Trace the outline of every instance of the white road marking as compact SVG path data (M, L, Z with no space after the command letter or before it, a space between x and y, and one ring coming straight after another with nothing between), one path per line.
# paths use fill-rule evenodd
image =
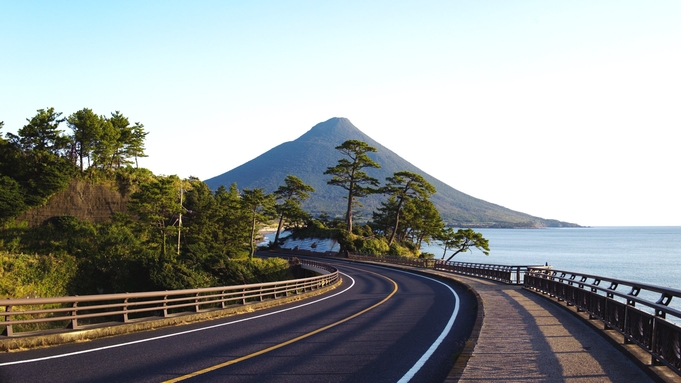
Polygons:
M458 294L448 285L438 280L418 274L382 266L372 265L367 265L367 266L386 269L416 276L436 282L448 288L454 296L456 301L454 309L450 318L447 324L437 339L433 342L429 348L414 365L397 383L408 383L423 366L436 350L451 330L458 314L459 310L459 304L460 300Z
M296 306L252 317L195 329L159 336L118 344L90 349L38 358L14 361L10 362L0 363L0 367L5 366L29 363L42 361L72 356L99 351L121 347L158 340L216 328L269 316L311 305L342 294L351 289L355 284L355 279L344 273L339 273L351 279L351 285L344 290L323 298Z
M459 302L460 300L458 294L448 285L438 280L417 274L412 274L423 278L428 279L446 286L452 293L455 297L456 301L454 309L450 318L447 324L439 336L429 348L415 364L397 383L408 383L423 366L436 350L448 334L452 328L459 311Z

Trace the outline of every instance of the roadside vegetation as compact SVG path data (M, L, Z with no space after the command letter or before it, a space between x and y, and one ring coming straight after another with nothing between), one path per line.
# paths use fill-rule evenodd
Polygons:
M454 254L474 248L488 254L488 242L475 231L447 229L429 198L437 191L418 174L402 171L385 180L384 185L367 174L368 169L381 167L367 155L377 150L360 141L349 140L336 148L342 156L337 165L327 169L328 183L347 190L347 211L343 219L321 215L314 218L300 207L314 189L290 174L272 194L260 188L239 190L236 184L212 190L200 179L158 175L138 166L138 158L146 156L144 144L147 133L140 122L133 123L117 110L108 116L98 115L86 108L64 117L52 108L38 110L16 134L0 135L0 297L37 297L192 288L273 281L291 278L288 262L279 258L264 259L254 258L260 228L271 224L277 228L273 247L279 247L281 231L289 230L294 237L337 238L342 252L417 257L434 257L420 252L421 244L438 241ZM54 216L32 227L18 219L25 211L45 205L50 198L68 187L71 182L90 182L106 186L126 196L126 212L115 213L107 222L95 223L69 215ZM381 193L386 199L369 220L356 221L352 213L363 197Z

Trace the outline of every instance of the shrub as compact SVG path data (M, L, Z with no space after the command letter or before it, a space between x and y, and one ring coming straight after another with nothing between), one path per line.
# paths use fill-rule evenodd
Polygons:
M50 255L11 254L6 252L0 252L0 298L31 298L64 296L69 294L68 287L69 282L76 275L76 260L74 256L62 255L58 256Z

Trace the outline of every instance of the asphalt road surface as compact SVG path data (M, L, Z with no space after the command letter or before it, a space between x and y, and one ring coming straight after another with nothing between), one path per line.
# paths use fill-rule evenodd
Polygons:
M474 298L456 284L396 270L361 264L329 261L341 270L343 282L341 286L326 294L302 301L242 315L188 325L167 328L86 342L0 355L0 382L166 382L170 381L207 382L442 382L452 368L455 354L462 348L471 331L476 314Z

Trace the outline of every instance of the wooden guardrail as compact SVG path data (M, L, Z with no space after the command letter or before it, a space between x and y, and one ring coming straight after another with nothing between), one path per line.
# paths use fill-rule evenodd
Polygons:
M124 323L156 317L166 317L226 308L230 305L243 305L251 302L280 298L313 290L336 283L339 279L338 270L329 265L313 261L301 260L301 264L304 268L324 273L313 277L277 282L195 289L114 294L45 298L8 299L0 303L0 307L4 305L4 312L0 311L0 317L5 319L0 325L5 328L2 334L6 337L18 336L23 332L50 329L78 329L109 322Z
M589 314L590 319L600 319L604 324L606 329L613 329L624 335L624 341L637 344L652 356L652 364L664 364L681 376L681 310L669 306L673 298L681 299L681 290L600 276L538 267L529 269L525 277L525 287L554 297Z

